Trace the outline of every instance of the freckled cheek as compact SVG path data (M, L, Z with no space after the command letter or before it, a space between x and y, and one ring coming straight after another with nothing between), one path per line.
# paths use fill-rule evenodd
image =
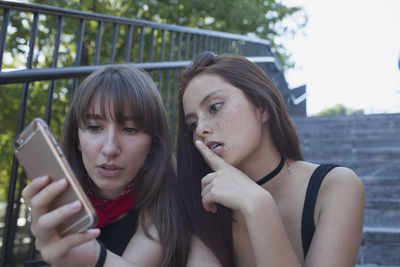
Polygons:
M237 122L241 122L240 118L242 111L240 107L235 105L230 108L225 110L221 115L222 115L220 120L218 120L218 126L222 126L222 128L231 129L232 129L236 126L237 127L241 127L241 124Z

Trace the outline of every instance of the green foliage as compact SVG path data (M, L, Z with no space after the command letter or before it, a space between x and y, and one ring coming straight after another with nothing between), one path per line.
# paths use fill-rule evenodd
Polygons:
M280 1L272 0L215 0L211 1L207 0L163 0L133 1L111 0L89 0L85 1L69 0L62 0L58 1L50 0L35 0L30 2L32 2L65 8L130 18L190 27L206 29L239 34L256 36L271 41L273 51L282 65L284 70L295 66L290 60L291 53L286 50L284 44L279 41L284 36L290 37L304 28L307 22L307 17L302 7L298 6L289 7L285 5Z
M355 109L357 110L350 109L346 107L342 104L336 104L335 106L325 109L316 114L316 116L324 116L343 115L360 115L364 114L364 111L361 109Z

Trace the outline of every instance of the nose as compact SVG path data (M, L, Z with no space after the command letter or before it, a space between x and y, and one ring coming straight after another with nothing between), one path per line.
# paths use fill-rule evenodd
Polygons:
M121 148L119 142L118 133L116 129L114 129L110 128L106 133L103 145L103 147L102 151L103 155L109 158L115 157L119 155L121 151Z
M199 119L197 123L196 132L196 136L204 139L207 136L213 133L212 127L211 127L210 123L206 120L202 119L202 120Z

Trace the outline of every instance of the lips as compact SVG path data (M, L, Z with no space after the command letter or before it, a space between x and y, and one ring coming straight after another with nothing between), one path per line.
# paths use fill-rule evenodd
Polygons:
M220 156L222 155L224 148L224 144L220 142L210 141L212 142L208 142L207 141L206 146L208 146L210 150L211 150L216 154Z
M102 176L107 177L114 177L119 175L123 170L123 168L118 165L114 164L105 163L101 164L96 167L98 171Z

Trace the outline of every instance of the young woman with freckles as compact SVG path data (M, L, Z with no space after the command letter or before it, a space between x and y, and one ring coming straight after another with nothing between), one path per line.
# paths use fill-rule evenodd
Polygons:
M23 190L23 195L32 213L31 231L36 238L36 246L44 260L51 265L66 266L186 266L188 237L185 224L180 213L179 202L177 198L176 174L172 161L172 151L165 109L158 91L150 77L140 70L128 65L117 65L104 67L90 74L75 92L64 124L61 145L70 164L97 211L99 220L96 227L83 233L61 236L56 229L64 219L81 209L81 203L77 201L53 210L49 208L54 198L69 186L65 179L58 182L51 182L49 175L35 179Z
M278 90L264 72L256 65L241 56L226 54L217 56L209 51L197 56L182 75L179 90L179 122L177 160L178 164L178 182L193 236L189 261L201 266L268 266L347 267L354 266L361 241L364 209L364 191L362 183L355 173L347 168L335 165L318 165L303 161L297 135Z

